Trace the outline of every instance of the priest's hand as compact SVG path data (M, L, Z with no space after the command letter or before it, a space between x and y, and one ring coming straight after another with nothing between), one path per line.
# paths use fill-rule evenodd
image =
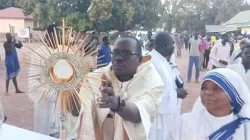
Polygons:
M117 109L119 105L118 104L118 96L115 96L114 92L113 87L109 87L105 86L107 87L102 87L100 88L102 96L103 97L101 97L97 99L98 103L98 107L101 108L110 108L111 110L115 110Z
M113 110L117 109L119 105L118 104L118 96L115 96L114 90L111 82L105 74L103 75L102 76L102 81L100 89L102 95L103 96L97 99L98 103L98 107L101 108L109 108Z
M115 93L111 82L105 74L102 77L102 84L100 88L100 90L102 95L103 96L97 99L99 108L110 108L110 109L118 114L124 120L134 123L139 123L141 122L141 118L140 113L137 107L134 103L125 102L122 102L122 109L119 107L121 107L120 98L119 96L115 96Z
M181 99L185 99L187 95L188 95L187 90L186 90L182 88L178 88L180 89L176 89L177 95L177 97Z

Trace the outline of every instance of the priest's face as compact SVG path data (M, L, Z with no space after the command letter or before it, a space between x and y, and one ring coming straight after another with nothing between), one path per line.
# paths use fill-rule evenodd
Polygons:
M120 38L116 41L112 54L112 67L115 73L115 74L120 81L123 82L130 80L134 75L136 73L137 69L141 62L141 53L138 51L141 50L136 47L140 47L140 46L136 40L132 38L128 37L122 37L124 38Z
M231 112L231 104L230 100L228 96L224 91L224 90L220 88L217 84L211 81L206 81L202 84L201 91L201 95L200 95L202 103L206 108L208 112L212 115L216 117L221 117L229 115Z

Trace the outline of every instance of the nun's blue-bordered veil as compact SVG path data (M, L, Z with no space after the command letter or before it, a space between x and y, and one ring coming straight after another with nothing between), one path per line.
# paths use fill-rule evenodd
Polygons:
M223 126L212 134L209 137L210 140L227 140L233 138L233 135L242 124L249 122L250 118L250 93L247 86L246 85L241 76L232 70L225 68L220 68L211 71L206 74L202 82L202 83L206 81L212 81L222 88L228 96L232 104L232 113L239 118L230 123ZM196 106L197 107L200 108L192 111L202 111L206 108L200 103L196 104Z

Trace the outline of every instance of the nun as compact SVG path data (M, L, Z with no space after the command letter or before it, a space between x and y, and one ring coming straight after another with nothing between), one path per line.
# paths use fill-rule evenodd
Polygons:
M250 113L250 94L248 89L241 76L232 70L224 68L216 69L211 71L206 74L201 84L201 90L200 99L201 103L199 109L183 115L173 120L168 138L170 140L202 140L206 139L213 140L250 140L250 131L249 127Z

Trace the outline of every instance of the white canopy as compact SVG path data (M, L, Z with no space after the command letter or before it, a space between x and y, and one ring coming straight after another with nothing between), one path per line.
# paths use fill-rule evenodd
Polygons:
M237 31L237 27L233 26L219 25L205 25L206 31L207 32L211 33L216 32L220 32L218 33L224 32Z

